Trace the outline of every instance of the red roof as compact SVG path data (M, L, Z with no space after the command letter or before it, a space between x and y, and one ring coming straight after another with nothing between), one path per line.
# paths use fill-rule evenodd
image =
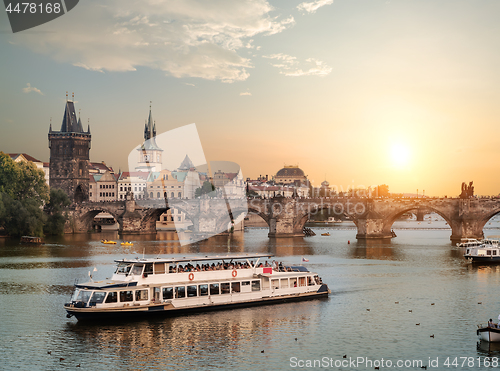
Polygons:
M14 160L15 160L21 155L27 160L33 162L41 163L42 161L39 160L25 153L9 153L8 155Z

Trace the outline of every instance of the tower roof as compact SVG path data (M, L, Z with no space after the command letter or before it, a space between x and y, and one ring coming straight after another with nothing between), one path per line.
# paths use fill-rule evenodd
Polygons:
M143 145L142 144L142 149L160 150L160 149L156 143L155 136L156 138L156 126L152 118L151 106L150 104L149 116L145 124L144 135L144 139L145 141Z
M67 100L64 114L61 128L60 132L83 132L83 129L82 131L78 131L78 123L75 111L74 102L70 101L68 101Z
M187 154L184 159L178 169L179 170L188 170L195 167L191 160L189 158Z

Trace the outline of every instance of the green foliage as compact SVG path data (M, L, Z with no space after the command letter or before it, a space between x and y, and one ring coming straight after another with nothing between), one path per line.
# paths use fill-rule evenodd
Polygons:
M48 215L47 220L44 226L44 233L54 235L62 235L64 232L64 228L67 218L67 214L63 212L65 207L71 204L70 199L64 191L60 189L50 189L50 199L49 203L45 206L45 211Z
M195 197L199 197L206 194L210 194L211 192L215 191L215 187L211 182L207 181L205 181L202 186L202 187L196 189L195 192Z
M34 199L27 199L20 201L14 199L4 192L1 198L4 214L0 221L1 226L2 226L7 234L14 236L20 236L24 235L35 236L43 236L43 228L45 217L39 203Z
M42 211L42 207L44 203L49 201L49 196L48 187L46 184L43 171L39 170L31 163L16 163L7 155L0 151L0 228L3 228L7 234L15 236L27 235L36 236L43 236L43 225L46 218Z

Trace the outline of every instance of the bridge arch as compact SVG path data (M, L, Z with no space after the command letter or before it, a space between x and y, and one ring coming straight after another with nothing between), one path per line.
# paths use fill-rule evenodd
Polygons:
M184 213L185 217L190 220L194 223L193 216L190 214L185 206L179 202L175 202L177 203L170 205L167 203L162 206L146 207L146 212L144 212L140 224L140 228L145 231L156 232L156 223L159 219L161 215L169 210L174 209L178 210Z
M78 215L77 219L79 224L77 229L81 232L86 232L92 230L92 226L94 219L98 214L103 213L107 213L113 216L115 220L119 225L119 230L123 229L122 228L122 220L116 212L109 209L105 207L98 207L88 210L84 211Z
M403 214L408 212L417 210L422 207L418 205L405 205L388 215L384 218L383 229L383 233L391 235L392 227L395 221L400 218ZM460 226L448 215L441 210L431 205L426 205L424 209L434 212L442 217L448 224L452 230L452 235L458 235Z
M237 217L234 216L236 215L240 215L246 211L249 215L251 213L259 216L264 220L268 227L270 226L270 219L269 215L265 213L259 208L250 206L250 202L248 205L248 209L247 210L241 209L242 210L236 209L236 211L232 211L233 217L236 221Z
M495 216L500 214L500 206L498 209L494 209L487 213L481 218L477 221L477 227L480 232L482 232L486 224Z
M354 222L357 227L357 222L355 218L351 218L345 211L344 205L340 203L336 203L332 204L328 203L311 203L308 212L302 212L295 220L293 228L295 233L302 233L304 227L310 217L310 215L314 215L319 212L323 210L327 210L332 211L337 215L342 215L346 217L350 220Z

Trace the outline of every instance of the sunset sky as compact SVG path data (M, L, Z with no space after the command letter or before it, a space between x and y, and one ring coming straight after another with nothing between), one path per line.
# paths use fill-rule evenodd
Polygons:
M25 152L43 161L49 161L47 134L51 117L54 130L60 130L66 92L75 93L76 108L80 110L85 129L89 118L92 135L91 159L126 171L129 152L142 141L144 122L148 115L150 100L158 134L195 122L207 160L228 160L240 164L245 177L274 174L285 164L298 164L318 187L325 178L339 188L388 184L391 192L403 192L458 196L462 182L474 181L477 194L496 195L500 193L500 6L499 0L334 0L298 1L182 0L175 1L83 0L68 14L30 30L12 34L6 13L0 13L0 151Z

